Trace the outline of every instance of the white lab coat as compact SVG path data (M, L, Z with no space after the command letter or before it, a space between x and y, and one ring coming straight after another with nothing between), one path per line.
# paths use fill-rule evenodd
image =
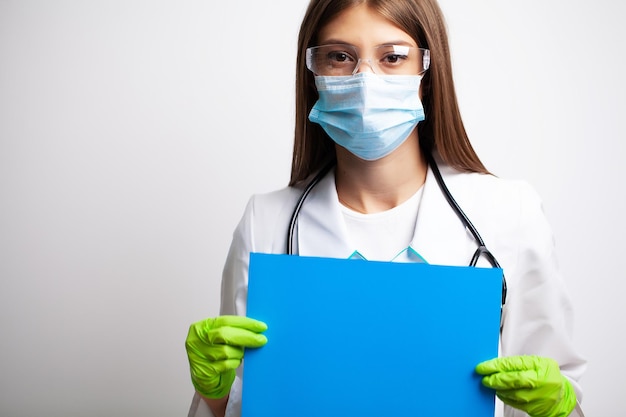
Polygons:
M572 342L572 307L556 261L552 233L544 215L539 197L526 182L500 179L489 175L460 173L440 162L439 166L445 181L452 194L481 235L487 246L503 268L508 287L508 295L502 316L500 356L530 354L551 357L559 363L563 374L572 382L579 399L583 396L578 382L587 364L574 349ZM303 189L296 187L288 187L271 193L252 196L235 231L223 274L221 314L246 315L248 261L250 252L285 253L289 220ZM429 170L424 187L414 235L411 246L431 264L467 266L476 248L476 243L449 205L437 184L433 173ZM332 170L313 190L302 207L298 220L295 244L300 255L340 258L348 258L357 248L349 242L334 183L334 174ZM226 414L230 417L239 416L241 396L241 366L232 389ZM196 394L188 416L208 417L213 415ZM496 416L517 417L527 416L523 412L503 405L497 401ZM575 410L571 416L582 416Z

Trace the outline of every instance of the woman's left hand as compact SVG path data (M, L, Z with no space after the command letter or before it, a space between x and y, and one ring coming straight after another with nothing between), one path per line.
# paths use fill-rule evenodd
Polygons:
M482 380L483 385L496 390L496 395L506 404L526 412L532 417L567 417L576 406L576 395L572 385L561 373L557 362L552 359L538 356L509 356L486 361L477 365L476 372L485 376Z

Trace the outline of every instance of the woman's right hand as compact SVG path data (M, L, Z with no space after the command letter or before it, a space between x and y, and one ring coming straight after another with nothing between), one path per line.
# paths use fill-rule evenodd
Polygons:
M244 348L257 348L266 344L267 338L260 333L267 329L267 325L260 321L240 316L225 316L210 318L194 323L190 327L186 342L186 347L190 368L192 382L195 388L203 397L216 399L225 397L229 392L235 377L235 370L240 365L243 358Z

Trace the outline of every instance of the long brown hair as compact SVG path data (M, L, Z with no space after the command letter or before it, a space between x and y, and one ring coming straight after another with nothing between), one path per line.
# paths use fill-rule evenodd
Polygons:
M334 143L320 126L309 121L308 115L318 97L313 75L306 67L305 56L307 47L316 46L318 31L341 12L355 5L364 4L376 11L413 37L419 47L430 49L431 59L430 69L426 72L422 81L422 98L426 119L418 124L418 133L421 147L426 151L437 151L444 162L461 171L488 173L470 143L459 110L453 81L449 48L444 18L436 0L311 0L300 28L296 74L296 109L295 134L290 185L298 183L317 171L328 161L335 157Z

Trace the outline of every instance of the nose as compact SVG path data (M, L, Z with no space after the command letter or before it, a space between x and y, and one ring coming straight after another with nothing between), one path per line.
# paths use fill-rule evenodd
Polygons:
M359 58L355 67L352 73L352 75L363 72L369 72L375 74L374 66L373 65L371 59ZM370 70L366 69L365 65L362 65L363 63L366 64L369 69Z

